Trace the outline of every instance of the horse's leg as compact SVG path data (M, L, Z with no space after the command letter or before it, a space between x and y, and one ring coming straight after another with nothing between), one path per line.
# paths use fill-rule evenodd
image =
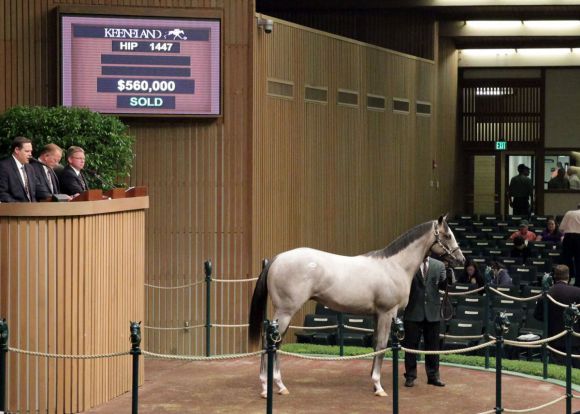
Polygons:
M392 318L397 314L397 308L385 313L379 314L377 318L375 351L383 350L387 348L388 338ZM384 357L384 353L374 356L371 376L376 396L384 397L388 395L381 386L381 370Z
M281 380L280 362L277 354L275 354L274 361L273 381L277 385L279 390L278 393L282 395L286 395L290 393ZM262 391L261 395L263 399L267 397L267 354L263 354L261 360L260 378L262 385ZM284 313L284 314L276 312L275 311L274 320L278 320L280 336L282 338L288 327L291 319L291 315ZM280 347L280 343L276 346Z

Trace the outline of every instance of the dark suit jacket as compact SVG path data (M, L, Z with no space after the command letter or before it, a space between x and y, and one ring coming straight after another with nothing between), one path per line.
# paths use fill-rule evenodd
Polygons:
M45 172L43 165L37 162L34 162L30 164L34 170L38 178L38 184L36 192L36 196L38 200L43 200L51 198L53 194L59 194L59 181L55 173L49 167L49 174L51 174L53 186L53 190L51 193L50 187L48 183L48 178Z
M63 194L72 195L85 191L89 188L83 186L83 182L80 177L76 174L75 170L69 165L68 165L63 168L60 174L59 178L60 182L60 189ZM86 183L86 180L83 181Z
M580 304L580 288L575 286L569 285L564 282L556 282L550 289L548 293L557 301L568 305L573 303ZM564 309L548 299L548 336L552 336L559 333L565 329L563 315ZM534 317L542 322L543 318L543 299L539 299L537 303L534 312ZM561 351L565 351L565 336L553 342L552 346ZM573 349L580 349L580 338L573 337ZM575 332L580 332L580 321L574 325ZM577 353L575 350L573 353Z
M440 310L441 306L439 292L439 288L444 288L446 281L446 274L444 264L436 259L429 258L429 267L426 278L423 278L420 269L414 276L411 287L409 301L404 313L404 319L408 321L421 322L425 320L432 322L440 321Z
M12 156L10 156L0 161L0 202L29 202L20 173L17 166L16 162ZM29 201L37 201L36 196L36 190L38 182L38 178L34 171L29 164L24 165L28 177L31 200Z

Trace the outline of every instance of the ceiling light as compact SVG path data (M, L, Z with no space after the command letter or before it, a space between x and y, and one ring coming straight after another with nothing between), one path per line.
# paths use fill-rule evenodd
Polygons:
M499 21L470 20L466 21L466 25L471 28L478 29L494 30L503 29L512 29L517 28L522 26L522 22L518 20L514 21L507 21L503 20Z
M529 21L524 21L523 24L527 27L535 29L554 30L563 30L576 28L580 27L580 20L553 20L543 21L537 20L538 21L531 20Z
M463 49L460 53L471 56L502 56L511 55L516 53L516 49Z
M567 48L523 48L521 49L517 49L517 53L522 55L529 56L548 56L563 55L571 53L573 49Z

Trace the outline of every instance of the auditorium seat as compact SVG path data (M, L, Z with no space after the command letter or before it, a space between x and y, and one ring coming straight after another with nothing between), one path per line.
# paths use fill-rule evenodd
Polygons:
M521 265L515 265L509 267L509 273L512 279L519 279L519 285L529 285L538 284L539 282L537 275L537 269L535 266ZM515 281L513 285L516 285Z
M482 321L453 319L449 321L449 327L447 333L448 335L459 336L477 336L482 334L483 326ZM481 339L451 338L445 337L442 348L445 349L460 349L476 345L480 343ZM477 351L471 351L470 353L466 353L466 355L474 355Z
M484 321L484 306L472 306L458 305L454 319L466 320L473 321Z
M525 263L527 265L531 266L535 266L539 275L541 276L541 273L547 272L551 272L552 270L552 263L550 259L546 258L528 258Z
M315 314L318 315L336 315L339 313L338 312L328 307L317 302L315 310Z
M462 306L473 308L478 308L483 309L485 304L485 295L473 294L468 295L462 295L457 297L457 307Z
M345 345L365 347L372 347L373 333L354 330L348 328L344 328L343 333L343 344ZM358 328L369 329L374 329L374 318L366 315L357 315L345 314L343 317L343 324L346 325Z
M328 345L332 345L336 344L336 334L337 328L328 328L330 329L312 330L306 330L295 333L298 343L308 343ZM328 315L307 314L304 320L304 327L310 327L329 326L338 325L338 320L336 315Z

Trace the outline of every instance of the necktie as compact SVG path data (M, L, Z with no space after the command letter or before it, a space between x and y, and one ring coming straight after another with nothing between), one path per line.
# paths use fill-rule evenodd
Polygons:
M46 170L45 171L47 178L47 180L49 187L51 193L53 194L55 193L53 184L52 177L48 168L49 167L42 167Z
M84 179L83 175L80 172L79 174L79 178L81 182L81 186L83 190L84 191L88 190L88 188Z
M28 199L30 202L31 200L29 185L27 174L25 169L23 165L21 168L22 169L24 184L25 191Z

